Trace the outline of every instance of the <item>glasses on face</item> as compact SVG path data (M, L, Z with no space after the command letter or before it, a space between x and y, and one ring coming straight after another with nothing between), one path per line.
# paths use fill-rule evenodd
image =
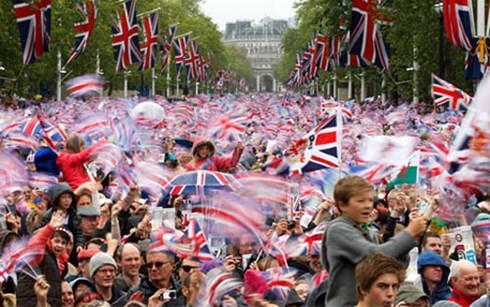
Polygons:
M183 270L184 271L187 273L189 273L192 269L196 269L199 267L195 266L183 265L181 267Z
M156 267L158 269L162 268L165 264L169 263L171 261L167 261L165 262L149 262L145 264L146 268L149 269L153 269L151 268Z

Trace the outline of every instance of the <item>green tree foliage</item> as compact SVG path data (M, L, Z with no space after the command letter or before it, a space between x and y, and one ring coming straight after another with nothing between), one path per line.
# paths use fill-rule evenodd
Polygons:
M390 0L384 2L384 7L380 9L382 16L389 17L394 21L391 25L379 25L382 31L384 39L389 47L390 67L387 73L387 90L394 96L400 96L406 99L410 99L413 92L413 72L408 68L413 67L414 55L419 65L417 88L419 96L426 101L430 99L431 79L431 73L439 73L439 41L440 17L435 10L433 1L421 0ZM296 4L296 16L298 24L298 28L289 30L282 36L282 45L284 49L284 55L281 61L275 68L275 77L285 80L290 72L294 69L296 54L304 52L306 42L316 33L320 33L330 37L334 37L348 29L351 21L352 0L304 0ZM443 64L445 72L443 78L463 89L471 92L472 82L463 79L464 62L464 52L453 47L449 43L444 33L443 40L444 60ZM340 68L336 67L337 79L342 79L349 71L356 74L364 70L366 74L366 80L380 92L380 86L381 75L378 68ZM323 84L327 79L332 78L332 73L321 72L319 83Z
M75 42L75 35L73 24L82 20L77 11L77 3L83 4L86 0L68 0L52 1L51 30L51 41L50 52L37 59L36 63L26 66L22 65L22 53L18 27L16 21L12 1L0 1L0 60L5 69L0 76L15 79L15 90L19 95L32 96L38 93L42 88L47 90L51 96L55 94L56 82L58 74L57 67L57 51L61 52L63 67ZM200 7L201 0L137 0L137 13L140 14L160 7L159 32L160 37L166 36L169 25L179 23L177 30L177 35L192 31L191 37L197 37L202 56L211 55L211 68L209 74L211 78L216 68L225 65L232 60L236 62L236 66L241 68L244 64L236 61L235 56L224 48L222 41L222 35L215 24L201 12ZM64 67L67 74L62 77L68 79L83 74L96 72L96 58L99 53L101 69L104 73L103 77L112 89L123 89L123 72L115 74L115 62L113 49L111 43L111 27L116 19L117 13L117 4L112 1L98 0L98 16L94 30L87 49L74 61ZM130 66L129 89L139 89L150 86L151 71L137 71L138 63ZM164 93L166 86L166 72L160 73L160 56L158 52L156 70L158 79L156 83L157 93ZM171 63L171 76L175 83L175 65ZM143 41L143 36L140 32L140 41Z

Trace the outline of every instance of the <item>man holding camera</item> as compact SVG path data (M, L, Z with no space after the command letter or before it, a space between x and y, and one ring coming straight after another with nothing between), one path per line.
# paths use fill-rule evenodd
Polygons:
M162 302L163 306L172 307L185 306L185 299L177 282L173 279L172 274L174 263L174 256L172 253L163 251L150 250L146 256L146 266L148 274L148 277L142 279L140 284L132 288L128 291L128 295L132 300L136 300L148 305L150 297L152 297L159 291L161 294L158 299Z

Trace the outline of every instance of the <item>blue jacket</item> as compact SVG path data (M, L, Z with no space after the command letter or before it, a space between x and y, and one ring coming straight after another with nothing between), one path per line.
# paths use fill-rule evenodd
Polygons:
M448 300L451 294L451 290L448 285L448 280L450 269L442 257L434 252L430 251L425 251L419 255L417 263L418 268L418 272L421 276L423 287L424 292L429 296L432 304L442 300ZM433 292L429 292L425 278L422 275L423 268L428 265L440 266L442 268L443 274L441 281Z

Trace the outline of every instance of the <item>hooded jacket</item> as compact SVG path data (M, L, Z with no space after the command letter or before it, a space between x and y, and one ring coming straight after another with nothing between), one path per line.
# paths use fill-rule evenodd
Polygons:
M430 251L425 251L420 254L417 261L418 272L421 276L423 286L423 290L430 298L432 305L442 300L447 300L451 294L451 290L448 285L448 278L450 273L450 269L442 257L434 252ZM434 291L432 292L429 291L426 281L422 274L424 267L429 265L436 266L441 266L443 273L441 280Z
M194 144L192 150L193 159L186 166L186 170L189 171L199 170L220 171L226 171L229 169L236 167L239 162L243 150L235 149L230 157L222 157L214 155L215 151L215 147L213 143L208 139L202 136L195 137ZM199 149L203 146L208 146L210 150L209 158L201 159L198 155Z
M352 293L356 293L355 276L355 269L357 265L369 255L375 253L382 253L396 258L407 266L408 262L408 253L415 245L412 237L408 232L403 231L384 244L378 244L376 237L370 229L365 230L351 219L344 217L339 217L328 224L323 235L321 249L321 260L324 267L329 273L329 287L326 295L325 306L355 306L357 302L356 296Z
M68 217L69 215L68 223L65 227L72 232L74 236L74 252L77 246L82 246L85 244L85 240L83 236L79 217L76 213L76 204L75 195L73 191L67 183L63 182L55 185L49 189L48 194L52 201L51 203L52 207L44 213L40 224L39 228L45 226L50 222L52 215L54 211L58 210L59 201L61 194L68 193L72 195L72 203L68 211Z

